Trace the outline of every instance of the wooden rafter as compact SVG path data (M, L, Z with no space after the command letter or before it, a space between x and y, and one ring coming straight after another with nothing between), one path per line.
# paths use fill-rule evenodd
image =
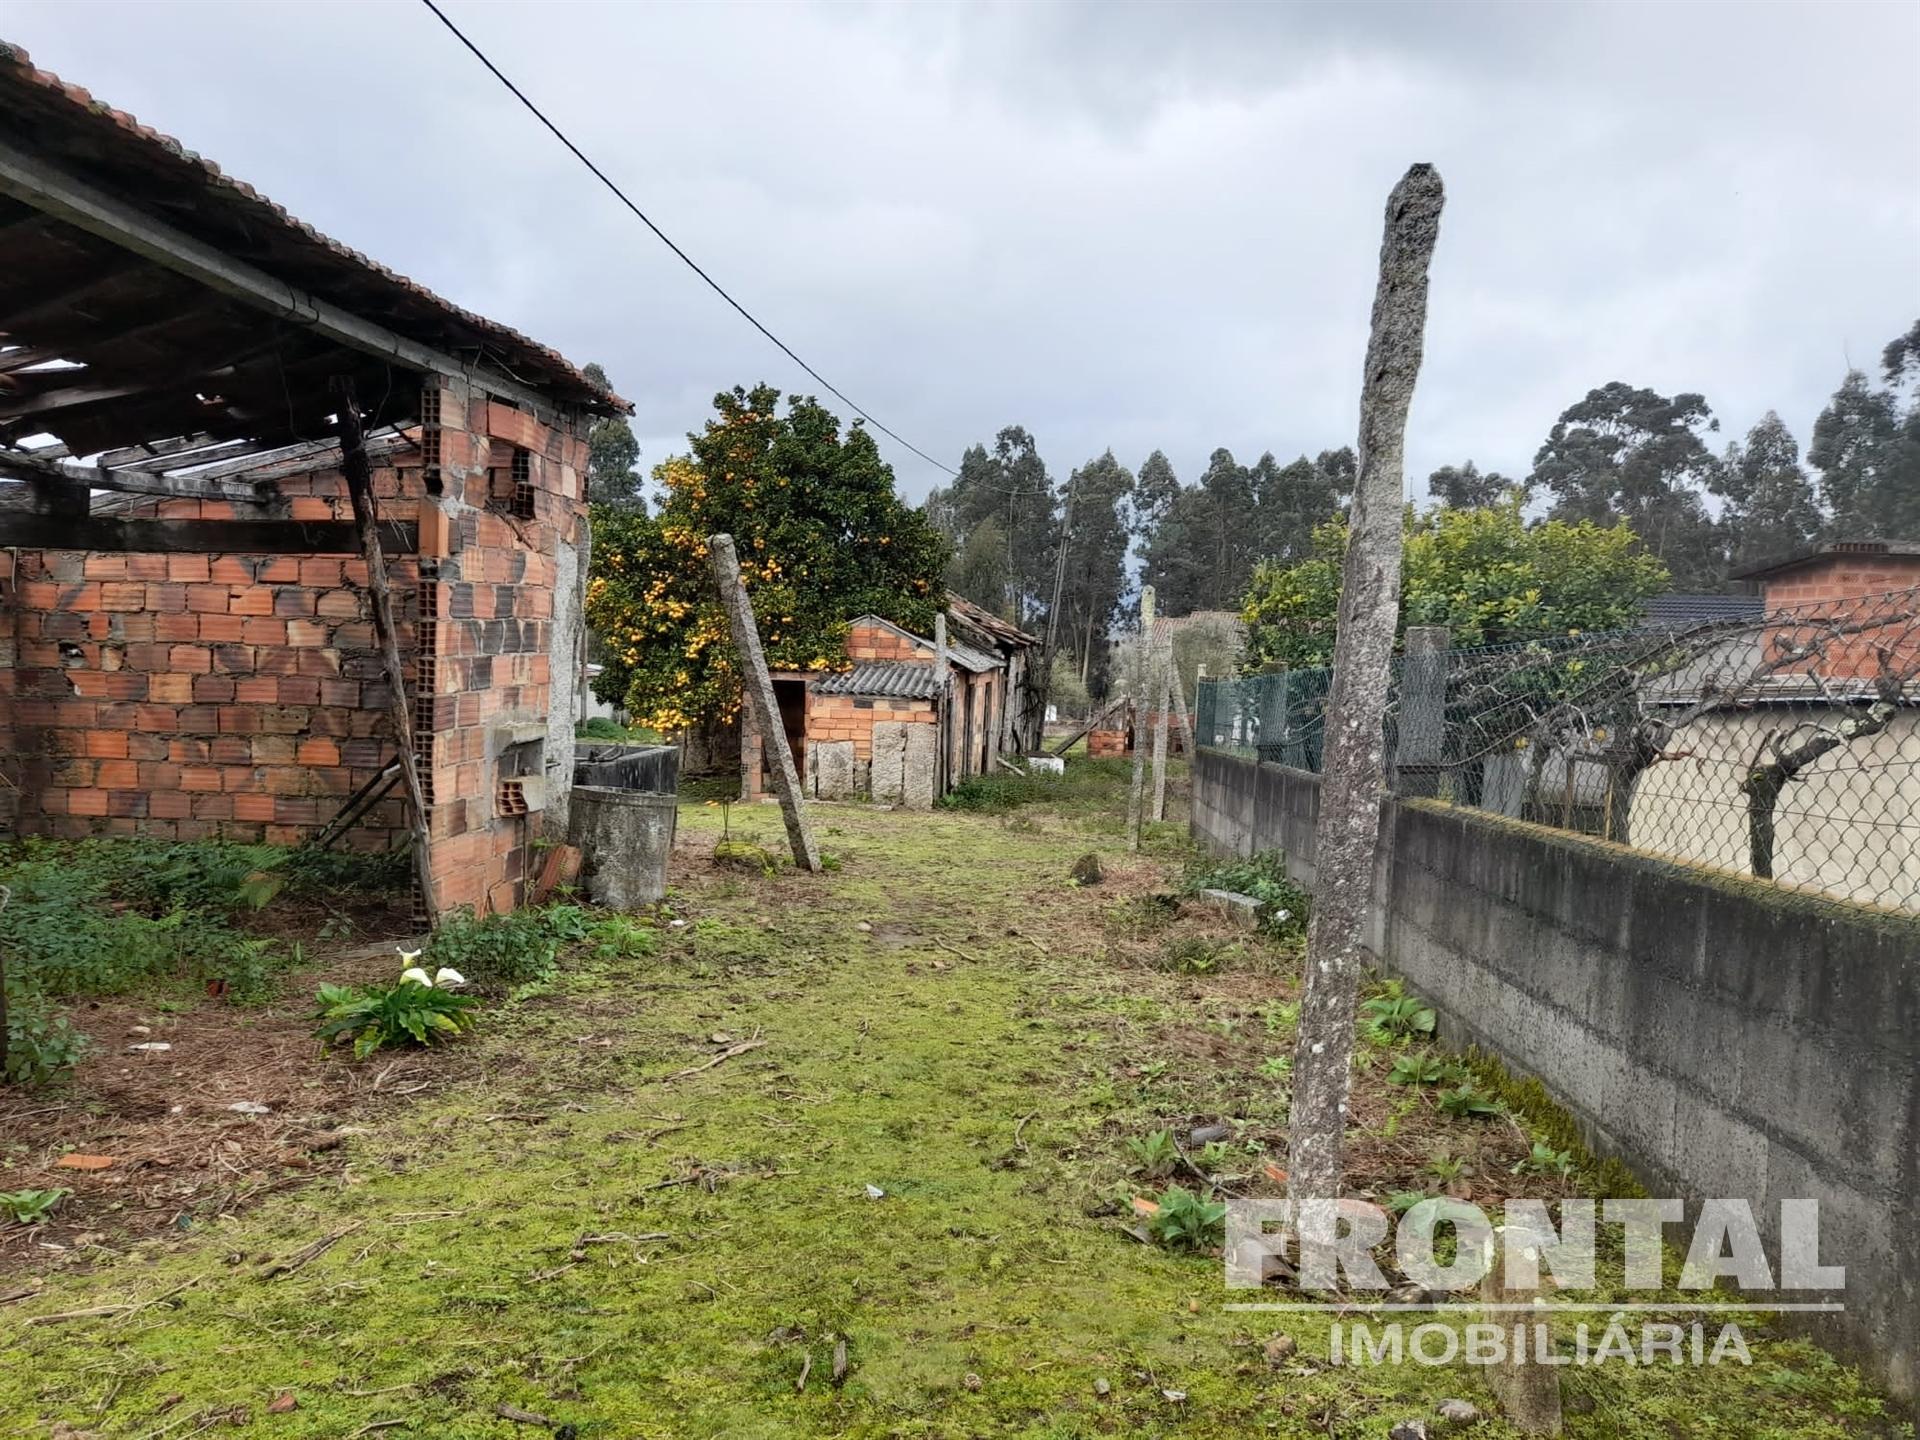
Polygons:
M10 144L0 143L0 192L83 230L108 240L150 262L266 312L296 322L310 334L412 369L475 383L548 419L554 415L552 404L532 388L422 344L280 280L185 233Z
M115 470L65 459L47 458L29 452L0 448L0 474L15 478L72 485L118 492L177 498L216 499L251 505L267 505L274 498L263 486L247 482L192 474L179 476L143 471Z

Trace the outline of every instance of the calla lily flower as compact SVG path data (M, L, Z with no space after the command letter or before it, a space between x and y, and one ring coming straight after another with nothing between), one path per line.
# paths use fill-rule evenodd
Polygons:
M433 976L432 983L435 987L446 988L458 987L467 983L465 977L458 971L450 967L440 967Z
M405 965L410 965L420 957L422 950L417 949L409 951L396 947L399 955Z
M423 968L415 966L405 969L400 977L402 982L413 981L426 988L432 988L434 981Z

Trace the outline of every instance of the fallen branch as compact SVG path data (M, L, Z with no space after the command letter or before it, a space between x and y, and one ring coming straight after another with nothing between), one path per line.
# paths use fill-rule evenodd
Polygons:
M357 1440L363 1436L383 1430L410 1425L409 1421L397 1418L371 1422L350 1433L345 1440Z
M364 1221L356 1221L317 1240L285 1259L269 1264L261 1270L259 1279L270 1280L290 1275L330 1249L342 1239L363 1227Z
M811 1352L807 1351L804 1355L802 1368L796 1384L796 1393L803 1393L813 1364Z
M122 1315L136 1308L133 1304L122 1303L97 1306L65 1312L57 1312L31 1317L22 1322L24 1327L31 1327L61 1323L73 1320L114 1316Z
M979 963L974 957L954 946L936 938L933 942L935 946L949 952L970 963Z
M499 1417L519 1424L554 1428L556 1423L550 1417L534 1412L522 1409L504 1402L496 1405L494 1413Z
M703 1072L739 1055L765 1046L767 1042L760 1038L753 1038L730 1046L701 1064L684 1069L666 1077L662 1083L668 1083Z

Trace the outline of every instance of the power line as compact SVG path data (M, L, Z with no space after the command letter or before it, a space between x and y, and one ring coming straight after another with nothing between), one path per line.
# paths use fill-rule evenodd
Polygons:
M957 470L937 460L882 423L812 367L718 283L627 196L623 190L517 87L472 40L467 37L433 0L421 1L481 64L634 215L692 271L756 329L819 384L874 427L923 460L950 475L958 476Z

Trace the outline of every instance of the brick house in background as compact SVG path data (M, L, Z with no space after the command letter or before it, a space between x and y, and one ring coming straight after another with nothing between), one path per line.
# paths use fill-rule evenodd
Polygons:
M586 430L594 417L626 408L549 348L451 304L304 225L214 166L0 47L0 105L10 122L0 146L0 476L0 598L0 823L22 835L138 835L297 843L360 807L343 843L381 849L409 833L411 808L399 783L393 683L376 641L369 572L343 469L335 379L351 383L372 430L366 443L410 720L405 741L421 774L430 876L439 908L510 909L521 902L534 839L565 817L583 642L580 599L586 561Z
M940 794L971 776L986 773L1006 748L1011 730L1008 679L1012 666L1006 656L949 635L943 671L936 641L912 633L874 614L851 620L843 651L851 667L836 672L774 671L772 676L785 736L808 794L821 799L865 798L927 809ZM750 731L743 735L742 799L758 799L769 789L763 754ZM1017 631L1008 644L1022 651L1032 638Z

